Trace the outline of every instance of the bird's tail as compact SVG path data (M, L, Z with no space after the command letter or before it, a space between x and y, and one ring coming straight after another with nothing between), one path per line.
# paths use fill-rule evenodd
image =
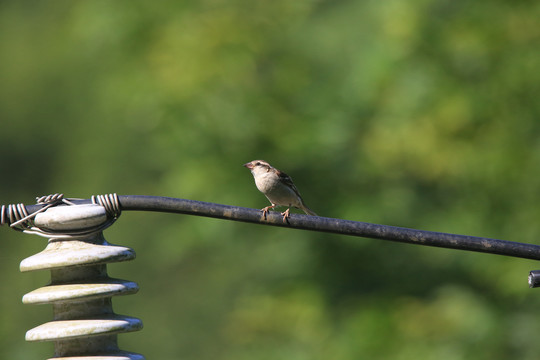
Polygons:
M317 214L309 208L302 202L301 206L301 210L302 210L307 214L313 216L317 216Z

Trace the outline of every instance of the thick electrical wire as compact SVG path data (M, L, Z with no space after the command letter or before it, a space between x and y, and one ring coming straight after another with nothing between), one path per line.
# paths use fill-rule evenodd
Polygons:
M269 212L265 219L260 210L242 207L168 197L133 195L122 195L110 194L101 196L94 196L90 199L69 199L70 204L87 204L92 203L104 206L112 222L117 219L121 211L148 211L174 213L208 217L266 225L330 233L392 241L411 244L480 252L536 260L540 260L540 246L538 245L479 237L421 230L325 217L296 214L291 214L286 223L279 212ZM1 206L1 224L13 222L32 215L47 205L41 204L25 206L20 205ZM66 206L64 198L62 203L56 202L60 206Z

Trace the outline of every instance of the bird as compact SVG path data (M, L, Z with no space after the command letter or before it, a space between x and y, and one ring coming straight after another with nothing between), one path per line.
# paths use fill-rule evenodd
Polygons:
M294 207L303 210L307 215L317 216L317 214L307 207L292 180L287 174L273 167L267 162L263 160L254 160L242 165L250 170L254 178L256 186L267 198L271 202L271 206L266 206L261 210L265 219L269 210L277 206L288 206L287 210L281 213L284 222L287 222L290 214L290 207Z

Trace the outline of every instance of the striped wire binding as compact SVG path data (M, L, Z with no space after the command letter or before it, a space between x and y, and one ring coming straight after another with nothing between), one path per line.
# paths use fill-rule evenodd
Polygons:
M44 237L67 238L77 238L83 236L87 236L92 233L102 231L111 225L118 219L121 214L121 207L116 193L104 195L93 195L91 198L92 204L103 206L106 210L108 221L98 226L88 229L65 232L57 232L47 229L43 229L36 227L33 221L36 215L45 211L51 207L62 204L69 205L76 205L68 199L64 198L64 194L58 193L48 195L35 198L37 204L46 205L29 215L24 204L3 205L0 209L0 225L8 224L13 229L27 233L39 235Z

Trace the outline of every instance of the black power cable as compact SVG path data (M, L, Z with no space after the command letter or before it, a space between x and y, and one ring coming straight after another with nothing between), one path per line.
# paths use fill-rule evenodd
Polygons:
M540 260L540 246L531 244L486 238L420 230L355 221L299 214L291 214L286 223L278 212L271 212L264 218L260 210L254 209L206 202L158 196L120 195L111 194L107 196L100 196L122 211L151 211L186 214L290 228L317 231L413 244L479 252L509 256L536 260ZM20 209L25 208L28 215L41 209L46 205L42 204L25 206L19 205L9 205L10 212L12 207ZM64 201L74 205L93 203L94 199L77 200L73 199L68 199ZM9 223L11 214L8 214L8 207L2 206L2 223ZM25 215L13 216L17 221ZM67 206L57 200L59 206Z

